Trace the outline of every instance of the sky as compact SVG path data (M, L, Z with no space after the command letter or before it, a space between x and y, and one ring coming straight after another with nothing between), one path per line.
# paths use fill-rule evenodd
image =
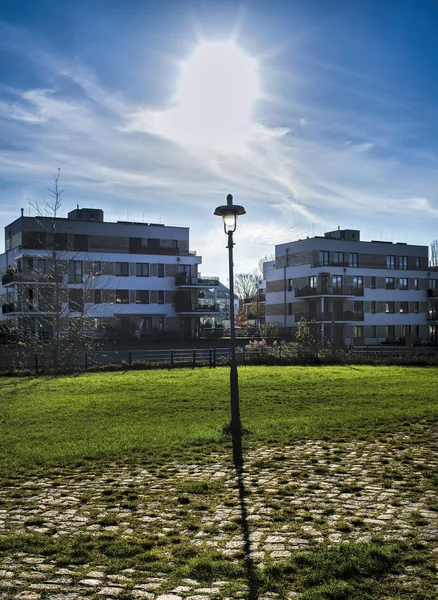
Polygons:
M203 256L202 274L227 279L226 235L214 210L230 192L248 213L239 218L235 235L235 272L248 272L278 244L340 228L361 229L361 238L427 245L438 236L438 35L438 3L432 0L306 0L200 1L168 0L0 0L0 228L19 217L21 206L26 214L35 214L31 205L49 198L54 174L60 169L65 214L77 206L102 208L108 221L128 220L190 227L191 249Z

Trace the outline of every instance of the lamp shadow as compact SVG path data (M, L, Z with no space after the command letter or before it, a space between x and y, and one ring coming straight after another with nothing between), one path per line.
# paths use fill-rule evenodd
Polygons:
M258 579L254 563L251 554L250 538L248 522L246 493L244 483L244 467L242 441L242 435L241 426L236 430L232 431L233 461L238 486L241 517L241 529L244 546L245 563L248 586L248 600L258 600Z

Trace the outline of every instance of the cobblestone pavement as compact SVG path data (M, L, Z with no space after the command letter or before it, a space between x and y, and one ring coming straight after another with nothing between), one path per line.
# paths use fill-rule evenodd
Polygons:
M258 567L270 561L283 561L295 551L312 550L324 543L368 542L374 535L391 542L416 539L438 560L438 540L436 492L428 477L438 468L437 444L428 428L417 425L408 433L394 435L382 442L359 441L337 442L312 441L282 448L257 448L247 452L245 480L252 556ZM189 546L212 550L241 561L243 547L239 519L240 515L236 484L227 454L216 454L207 465L172 463L154 470L131 465L108 464L104 470L61 469L55 474L18 480L0 490L0 536L50 533L60 540L82 535L97 536L116 534L118 540L155 535L157 540L172 537ZM71 600L85 596L99 598L135 598L155 600L202 600L246 596L245 584L230 589L230 581L214 581L207 585L188 575L177 581L158 563L154 572L128 567L116 572L100 564L66 564L52 557L36 552L14 551L0 559L0 598ZM421 585L421 575L413 566L408 574L399 575L412 590ZM427 428L428 443L420 442ZM300 596L291 589L289 598ZM265 598L276 598L271 592Z

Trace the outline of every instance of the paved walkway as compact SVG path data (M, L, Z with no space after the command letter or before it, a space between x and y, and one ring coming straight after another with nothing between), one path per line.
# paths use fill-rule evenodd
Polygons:
M269 561L283 561L295 551L311 550L324 543L371 541L373 535L390 542L416 539L438 560L438 539L436 490L431 484L430 475L438 469L437 443L428 427L417 425L409 433L394 435L383 442L358 441L337 443L314 441L283 448L259 448L247 453L245 478L252 557L258 567ZM96 536L115 533L118 540L147 539L159 541L165 550L167 544L183 544L185 548L212 549L237 561L241 560L243 546L239 521L240 516L236 485L228 455L213 455L208 465L173 463L151 472L143 467L109 464L103 472L61 469L56 475L20 480L0 491L0 535L39 533L52 533L56 539L70 539L81 534ZM177 581L171 575L172 558L169 552L167 569L161 569L159 561L153 573L136 568L109 569L99 564L68 564L37 553L17 551L0 559L0 598L71 600L82 597L164 600L203 600L244 597L245 584L221 580L206 584L192 576L185 576ZM408 573L399 576L413 591L422 584L420 572L413 566ZM292 588L289 598L300 597Z

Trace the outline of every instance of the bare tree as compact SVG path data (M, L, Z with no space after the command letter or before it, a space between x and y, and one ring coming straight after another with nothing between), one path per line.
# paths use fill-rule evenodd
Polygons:
M35 218L40 233L36 235L36 243L33 247L41 249L41 254L37 259L33 256L23 257L20 264L15 270L26 272L32 270L31 279L36 284L29 286L17 286L17 296L18 304L25 315L17 332L17 336L20 341L17 351L23 356L37 353L55 368L71 365L79 351L87 350L95 346L95 341L84 332L85 315L85 299L87 292L95 287L96 277L92 269L87 273L82 269L76 278L71 277L70 267L79 262L83 265L82 260L75 262L75 256L68 250L66 236L56 231L62 212L62 196L64 191L60 186L60 168L53 178L53 188L48 190L51 196L49 200L44 199L40 202L29 200L29 204L37 214ZM45 314L38 317L36 323L41 329L37 332L29 326L27 317L35 316L35 297L38 304L38 312ZM80 283L80 287L76 287L71 297L66 282ZM28 266L31 260L32 267ZM71 317L72 311L75 316Z
M265 257L260 258L257 264L255 271L259 280L259 281L263 280L264 274L263 270L263 266L265 262L269 262L275 260L275 254L271 254L267 255L263 256Z
M235 275L234 287L236 295L243 300L252 299L256 295L257 289L258 278L256 272L250 273L239 273Z
M436 239L431 242L430 247L430 266L433 267L438 267L438 239Z

